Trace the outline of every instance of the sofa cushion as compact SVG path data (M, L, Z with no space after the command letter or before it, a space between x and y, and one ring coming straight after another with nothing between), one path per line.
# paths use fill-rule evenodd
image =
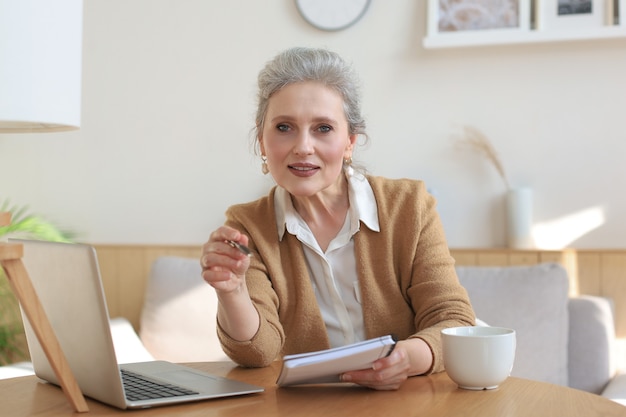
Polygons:
M568 310L568 274L561 265L551 263L529 266L499 267L489 267L457 266L457 272L461 283L467 290L477 316L492 326L512 328L516 331L517 341L516 357L512 375L520 377L564 385L568 385L568 331L569 327Z
M612 303L609 299L595 296L585 295L571 298L569 304L570 329L568 358L569 364L569 387L600 394L607 383L615 373L615 365L612 355L612 351L615 338L615 332Z
M155 358L175 362L195 362L229 360L222 350L217 336L216 325L217 298L214 289L204 282L201 276L201 268L198 260L178 257L160 257L153 263L146 291L140 322L140 337L146 348Z

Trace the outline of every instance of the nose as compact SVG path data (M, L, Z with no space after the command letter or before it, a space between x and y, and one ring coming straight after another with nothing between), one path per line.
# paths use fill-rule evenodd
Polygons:
M296 155L309 155L314 153L314 148L313 144L314 139L311 135L307 130L303 130L298 134L295 145L293 150Z

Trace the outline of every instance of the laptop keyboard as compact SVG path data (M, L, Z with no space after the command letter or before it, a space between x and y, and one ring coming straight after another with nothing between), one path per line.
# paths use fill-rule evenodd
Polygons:
M198 392L170 384L154 382L138 374L122 369L121 371L123 384L126 398L130 401L148 400L158 398L164 398L182 396L198 394Z

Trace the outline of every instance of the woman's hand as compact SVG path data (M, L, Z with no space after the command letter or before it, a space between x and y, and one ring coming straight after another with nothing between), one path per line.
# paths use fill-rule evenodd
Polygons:
M250 257L230 245L227 241L231 240L246 246L248 245L248 237L242 234L237 230L226 226L222 226L212 233L209 239L203 246L200 261L202 268L202 278L215 289L218 297L218 303L217 318L223 330L232 338L239 341L248 341L257 333L260 323L259 315L250 298L245 281L245 276L250 264Z
M421 339L414 338L397 342L395 347L391 354L374 362L371 369L352 371L342 374L341 378L343 382L350 382L377 390L395 390L399 389L409 376L422 374L428 371L432 363L432 354L427 344Z
M208 284L215 288L218 293L226 293L240 290L245 283L245 275L250 263L249 257L227 243L228 239L247 246L249 238L235 229L226 226L222 226L212 233L209 239L203 246L200 261L202 268L202 277Z

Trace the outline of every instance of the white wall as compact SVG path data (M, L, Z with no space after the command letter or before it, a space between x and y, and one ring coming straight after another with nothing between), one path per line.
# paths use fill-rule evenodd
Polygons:
M296 45L329 47L353 62L364 83L364 110L372 141L356 155L374 175L422 178L435 193L451 247L503 246L505 242L503 203L504 186L491 166L475 154L455 149L453 138L464 124L475 126L488 135L499 152L513 185L528 185L534 189L536 222L542 224L595 207L602 214L604 223L567 245L582 248L626 247L626 192L626 140L623 125L626 102L626 39L425 51L420 44L426 29L426 8L424 0L373 1L365 17L353 27L337 33L320 32L303 21L292 0L237 1L183 0L85 0L82 128L74 132L36 135L0 135L0 198L8 198L79 234L80 240L96 243L200 244L223 220L226 207L264 195L273 183L260 173L260 163L248 147L255 109L256 75L265 62L282 49Z

